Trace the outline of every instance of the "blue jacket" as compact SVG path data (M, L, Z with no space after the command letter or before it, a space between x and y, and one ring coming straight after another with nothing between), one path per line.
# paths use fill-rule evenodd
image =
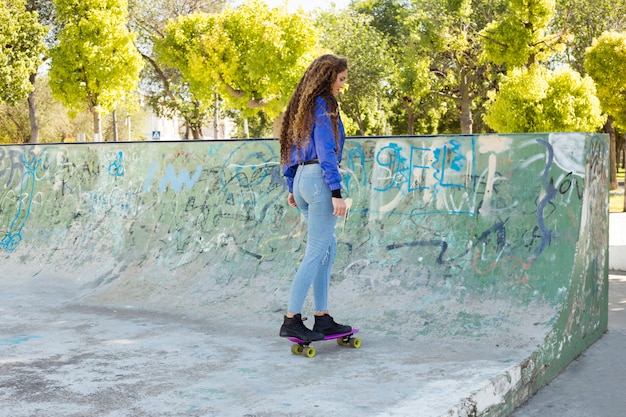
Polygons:
M335 138L327 105L323 98L319 97L316 100L313 124L310 136L310 140L304 148L300 150L300 157L295 145L292 146L289 165L283 166L283 174L286 178L289 192L293 192L293 182L299 163L318 159L321 166L325 182L327 183L331 191L341 189L341 182L342 178L339 170L338 165L341 160L343 147L345 140L345 130L340 117L338 123L339 139L338 143L339 149L336 150Z

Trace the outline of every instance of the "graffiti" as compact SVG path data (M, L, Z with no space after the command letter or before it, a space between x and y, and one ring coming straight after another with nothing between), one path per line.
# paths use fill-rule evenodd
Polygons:
M11 185L16 177L21 176L23 172L23 167L22 160L24 151L15 149L0 147L0 177L6 177L5 188Z
M14 337L0 339L0 346L12 346L24 343L32 339L40 339L43 337L39 336L12 336Z
M165 192L171 184L171 189L177 194L181 192L184 185L187 190L191 190L198 181L202 172L202 167L197 167L192 178L186 169L181 169L178 175L173 165L174 164L168 164L165 172L160 182L159 191L161 193ZM158 168L158 162L153 161L147 176L144 182L144 192L148 192L150 189L150 185Z
M0 146L0 232L0 246L5 252L28 258L28 246L57 237L73 247L70 261L79 263L89 260L95 252L124 258L128 252L137 254L136 265L141 265L147 257L154 257L166 271L226 263L233 269L221 272L220 283L230 282L236 271L245 270L248 277L259 269L287 278L291 273L283 261L285 256L301 256L306 230L298 212L287 205L285 184L278 159L278 142L266 140L246 141L142 144L44 145L31 147ZM437 280L474 280L479 287L495 286L499 281L531 287L538 284L527 280L531 269L548 262L558 251L573 250L579 230L572 228L570 219L577 217L589 187L584 174L602 176L605 150L586 135L574 135L575 146L565 140L570 137L543 135L513 136L448 136L348 139L341 168L344 177L345 193L352 201L350 214L337 236L339 270L366 276L371 268L384 276L376 284L393 286L397 279L408 285L436 285ZM597 195L603 192L597 180Z
M377 149L372 170L372 185L377 193L372 193L369 210L376 215L390 213L397 215L425 215L438 213L476 215L476 197L477 189L467 190L472 181L476 179L474 156L475 140L471 137L463 143L455 139L433 138L431 143L416 147L414 140L403 143L391 141ZM417 202L421 210L402 211L403 201L408 200L413 208Z
M457 183L449 182L447 173L461 173L463 168L467 165L467 160L460 152L461 144L455 140L450 140L448 144L444 145L441 149L437 149L433 150L434 157L434 161L432 166L435 171L433 175L439 182L440 185L444 187L450 187L454 186L462 188L466 188L463 183Z
M541 236L540 242L533 256L536 257L551 243L554 231L548 228L546 224L545 210L547 205L553 200L556 195L556 189L553 182L549 177L550 169L553 163L553 148L549 143L541 139L537 139L537 142L545 146L546 147L547 155L546 167L542 176L543 192L537 207L537 221Z
M13 252L22 240L22 231L31 213L31 205L33 200L35 185L35 172L41 161L40 159L33 157L29 160L25 152L22 157L22 161L24 169L21 179L20 186L20 191L18 195L18 203L15 216L11 223L8 231L0 241L0 247L7 252Z
M124 153L120 151L114 161L110 163L108 169L109 175L114 176L120 177L124 175L123 154Z

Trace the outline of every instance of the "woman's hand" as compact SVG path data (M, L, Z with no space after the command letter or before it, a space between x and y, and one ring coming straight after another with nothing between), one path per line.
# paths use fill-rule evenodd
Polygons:
M288 204L293 207L296 208L298 207L294 197L293 193L289 193L288 196Z
M345 216L347 208L347 206L343 198L337 198L333 197L332 199L332 203L334 208L333 215L336 216L340 217L341 216Z

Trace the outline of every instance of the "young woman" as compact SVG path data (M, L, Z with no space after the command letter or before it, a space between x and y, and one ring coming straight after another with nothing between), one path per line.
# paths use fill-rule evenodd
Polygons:
M280 133L281 163L289 190L288 205L299 208L307 222L307 239L305 255L293 280L287 313L280 331L280 337L296 337L307 341L321 340L326 335L345 333L351 330L350 326L337 324L329 314L327 302L331 271L336 253L336 243L334 231L338 216L345 216L346 205L341 195L341 176L338 166L341 159L345 136L345 132L339 113L337 97L347 78L347 60L328 53L314 60L305 72L289 102ZM315 323L312 331L304 325L301 313L308 291L313 286L315 314Z

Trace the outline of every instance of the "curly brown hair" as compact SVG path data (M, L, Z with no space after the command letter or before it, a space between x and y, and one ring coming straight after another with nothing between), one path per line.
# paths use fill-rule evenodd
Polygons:
M312 126L317 96L325 100L330 112L330 117L335 135L335 142L339 139L338 128L339 111L337 101L332 92L332 87L337 78L338 74L348 69L348 63L346 59L332 54L325 54L314 60L309 66L300 80L288 104L282 124L279 138L280 144L281 164L285 166L289 163L292 145L296 145L296 149L300 150L308 143Z

